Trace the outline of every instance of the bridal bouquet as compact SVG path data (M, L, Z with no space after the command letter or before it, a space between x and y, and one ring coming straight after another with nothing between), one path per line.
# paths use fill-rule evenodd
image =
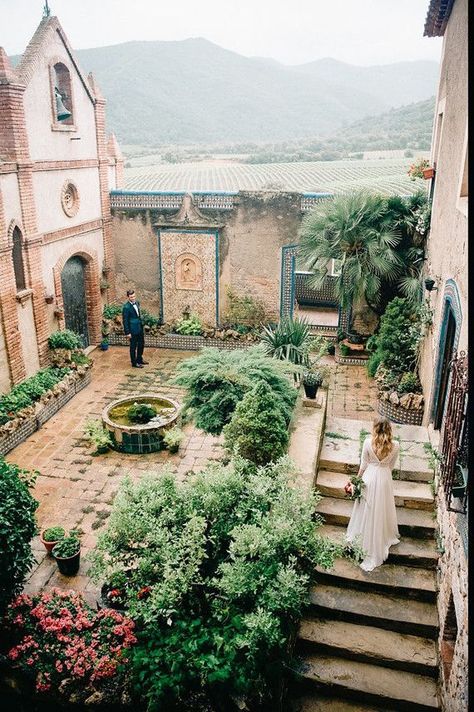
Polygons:
M364 485L363 479L357 476L358 475L353 475L345 486L344 490L347 496L352 500L359 500L361 496Z

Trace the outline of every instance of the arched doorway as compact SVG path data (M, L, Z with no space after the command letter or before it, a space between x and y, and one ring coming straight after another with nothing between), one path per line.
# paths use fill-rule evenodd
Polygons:
M64 315L66 328L73 331L81 336L84 348L89 345L89 335L85 283L85 272L86 266L84 260L78 256L73 256L67 260L61 273L61 287L64 309Z

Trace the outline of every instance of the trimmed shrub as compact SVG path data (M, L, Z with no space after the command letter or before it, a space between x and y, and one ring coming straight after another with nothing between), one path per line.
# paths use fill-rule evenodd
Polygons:
M400 374L416 370L420 342L423 336L423 331L420 316L420 309L412 305L408 299L397 297L389 303L381 319L379 333L372 339L371 346L372 352L368 364L369 375L373 375L381 363L385 368Z
M237 453L257 465L265 465L278 459L286 452L289 436L287 423L281 411L281 406L275 400L271 388L263 381L254 386L237 405L231 420L223 429L225 447L231 453Z
M229 422L237 405L248 391L258 382L265 381L272 390L274 399L281 404L281 410L288 424L297 394L290 382L288 376L293 370L289 365L267 357L261 345L242 350L221 350L214 348L204 348L197 357L183 361L179 365L173 383L187 389L184 405L186 411L191 411L197 426L206 432L216 435L220 434L224 425Z
M34 563L30 542L36 531L35 512L39 503L32 497L29 488L33 486L35 479L35 475L21 469L16 465L7 463L4 459L0 458L0 612L0 616L14 596L20 592L26 575Z

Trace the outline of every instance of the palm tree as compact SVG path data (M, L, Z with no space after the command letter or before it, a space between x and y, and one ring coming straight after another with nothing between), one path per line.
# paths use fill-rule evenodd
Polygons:
M300 253L308 269L315 273L312 280L314 288L321 288L328 273L328 265L332 259L340 261L341 270L336 283L337 294L342 307L347 309L354 303L366 302L379 316L383 311L382 292L384 283L393 283L404 273L403 264L396 251L401 238L399 231L390 227L386 220L387 212L387 200L381 196L360 191L336 196L332 199L323 201L304 218L300 234Z

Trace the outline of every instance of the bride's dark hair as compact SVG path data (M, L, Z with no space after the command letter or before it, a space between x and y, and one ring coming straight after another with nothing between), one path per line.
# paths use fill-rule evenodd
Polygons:
M393 447L392 438L392 430L390 421L385 418L381 417L375 419L373 423L372 434L372 447L377 457L380 460L384 459L391 451Z

